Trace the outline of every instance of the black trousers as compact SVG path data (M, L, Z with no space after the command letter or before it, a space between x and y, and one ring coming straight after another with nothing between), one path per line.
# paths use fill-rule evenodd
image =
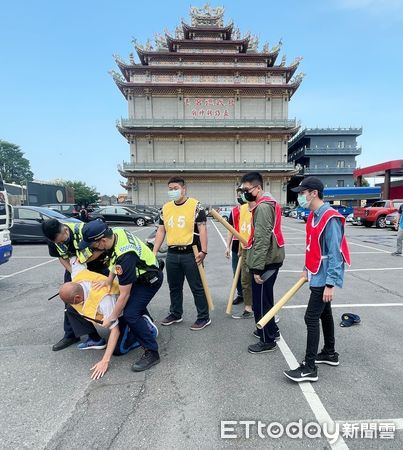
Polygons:
M331 306L331 302L327 303L323 302L323 294L325 287L310 287L311 293L304 319L307 327L307 343L305 359L306 365L313 370L315 366L315 360L317 353L319 344L320 336L319 320L321 319L324 339L324 351L332 355L335 351L334 324Z
M207 301L196 262L195 257L193 253L173 253L168 251L166 262L166 269L171 301L170 311L176 318L181 318L183 313L183 291L184 279L186 278L193 295L195 304L197 311L197 319L209 319L209 314Z
M274 284L278 275L279 269L276 269L273 275L261 285L255 282L253 274L251 274L252 284L252 292L253 310L256 324L274 305ZM261 342L270 343L274 343L276 334L279 330L273 317L262 330L257 330L260 337Z

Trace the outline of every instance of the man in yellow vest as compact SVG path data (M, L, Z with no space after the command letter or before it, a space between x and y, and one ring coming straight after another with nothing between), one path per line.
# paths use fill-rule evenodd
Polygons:
M118 283L114 280L111 291L106 287L96 290L93 287L92 283L105 281L107 277L88 270L85 265L79 263L76 258L71 258L72 274L73 282L64 283L59 290L59 296L66 305L66 313L76 336L90 335L88 340L77 347L82 350L91 349L106 349L103 358L90 369L94 371L90 377L95 380L101 378L108 369L112 354L116 356L125 354L140 345L122 316L109 327L110 333L107 345L104 339L98 335L98 342L93 342L97 345L87 345L91 338L90 334L92 329L91 319L99 321L111 318L119 293ZM148 315L142 315L146 320L151 332L157 337L159 332Z
M193 295L197 313L197 319L189 329L196 331L201 330L211 324L207 301L197 266L197 264L202 264L207 254L207 231L205 210L197 200L187 196L185 182L182 177L172 177L168 182L168 196L170 200L163 207L157 232L155 239L153 252L156 255L166 236L167 240L168 250L166 261L166 267L171 300L170 313L166 318L161 321L162 325L168 326L182 321L183 307L183 284L186 277ZM197 245L199 252L195 259L192 246Z
M238 296L233 302L234 305L244 302L244 308L242 311L233 313L231 318L238 319L254 318L252 307L252 295L251 278L246 266L246 254L244 245L234 238L233 233L228 232L227 239L227 247L225 255L228 259L231 251L232 253L232 258L233 272L235 272L239 257L243 255L241 273L238 283ZM233 208L228 221L248 242L251 228L251 214L248 203L241 198L242 191L241 187L236 190L238 206ZM239 290L241 289L242 296L239 300Z
M91 252L88 248L81 252L78 248L80 240L82 239L82 232L84 223L78 221L62 223L55 219L50 219L42 222L42 230L44 235L48 240L49 255L53 257L57 257L65 270L64 277L64 282L71 281L71 270L70 257L76 257L82 263L86 263L89 270L100 273L105 273L106 267L101 256L103 252ZM79 341L76 337L66 314L64 316L64 337L52 347L52 351L57 351L62 350ZM93 326L92 334L96 332Z
M106 286L111 290L114 277L118 276L119 290L119 295L111 315L103 320L103 326L109 328L112 323L116 321L123 311L123 318L128 325L135 338L144 349L144 354L132 367L133 371L137 372L146 370L160 362L158 347L155 337L147 325L147 320L143 317L147 310L147 306L162 285L163 275L159 267L159 262L149 247L138 238L123 228L109 228L103 221L95 220L85 224L83 231L83 239L80 243L80 251L89 247L93 250L105 251L110 256L110 274L107 280L95 282L94 287L99 289Z

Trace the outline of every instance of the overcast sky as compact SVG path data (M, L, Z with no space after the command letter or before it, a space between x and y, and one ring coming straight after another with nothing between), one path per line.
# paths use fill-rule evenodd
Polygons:
M67 0L1 0L0 51L0 138L20 145L30 161L36 179L46 180L58 178L81 180L97 188L101 193L116 194L123 191L119 184L117 164L129 159L129 146L115 128L115 120L127 116L127 103L107 71L117 69L111 54L117 53L126 59L133 50L131 42L133 36L142 42L167 28L173 31L182 18L189 22L189 1ZM283 46L279 59L286 54L289 63L297 56L304 56L299 70L307 74L290 103L290 117L296 117L306 127L363 126L363 135L358 139L364 153L358 158L359 165L364 166L384 161L403 158L403 147L400 132L403 125L403 0L269 0L230 1L210 4L214 6L224 4L226 11L226 21L233 19L243 33L249 31L258 35L261 47L266 40L273 46L282 38ZM202 2L193 5L202 6Z

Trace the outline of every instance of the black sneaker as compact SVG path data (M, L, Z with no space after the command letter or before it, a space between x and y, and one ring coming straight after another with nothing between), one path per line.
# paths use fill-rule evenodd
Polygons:
M393 256L401 256L402 254L403 253L394 252L390 254Z
M264 343L260 341L258 343L254 344L248 346L248 352L253 354L257 354L269 352L273 351L277 348L277 344L275 342L271 343Z
M284 371L284 375L288 378L296 382L315 381L319 380L318 379L317 370L316 365L314 369L315 370L309 369L306 365L304 361L303 361L299 367L293 370Z
M197 319L194 324L189 328L194 331L198 331L203 329L207 327L207 326L211 324L211 319Z
M55 351L59 351L64 349L80 341L80 338L76 338L76 337L69 338L63 337L60 341L53 345L52 350Z
M339 354L336 352L332 354L327 353L322 350L317 356L315 360L316 365L317 364L325 364L333 366L338 366L339 364Z
M238 296L232 301L234 302L231 304L236 305L243 303L243 297L239 296Z
M139 372L144 371L159 363L160 359L158 351L146 350L142 356L138 361L133 364L131 370L135 372Z
M281 338L280 332L278 331L277 330L275 337L275 341L279 341ZM260 339L260 338L259 334L257 330L256 330L252 333L255 338Z
M236 313L232 314L232 318L237 319L246 319L255 317L253 312L244 310L243 312Z
M175 323L179 323L183 321L183 318L178 318L172 314L169 314L168 316L161 321L161 325L166 326L167 326L171 325Z

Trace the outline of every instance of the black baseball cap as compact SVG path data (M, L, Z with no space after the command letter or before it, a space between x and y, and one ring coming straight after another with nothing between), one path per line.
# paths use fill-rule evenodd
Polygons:
M85 224L83 228L83 240L80 241L79 246L79 250L83 250L88 247L89 247L91 243L100 239L105 236L106 233L109 228L107 224L100 219L96 219Z
M324 188L324 186L322 182L319 178L313 177L308 177L304 179L303 179L301 183L296 187L291 189L291 191L298 193L305 190L316 190L319 192L323 192Z

